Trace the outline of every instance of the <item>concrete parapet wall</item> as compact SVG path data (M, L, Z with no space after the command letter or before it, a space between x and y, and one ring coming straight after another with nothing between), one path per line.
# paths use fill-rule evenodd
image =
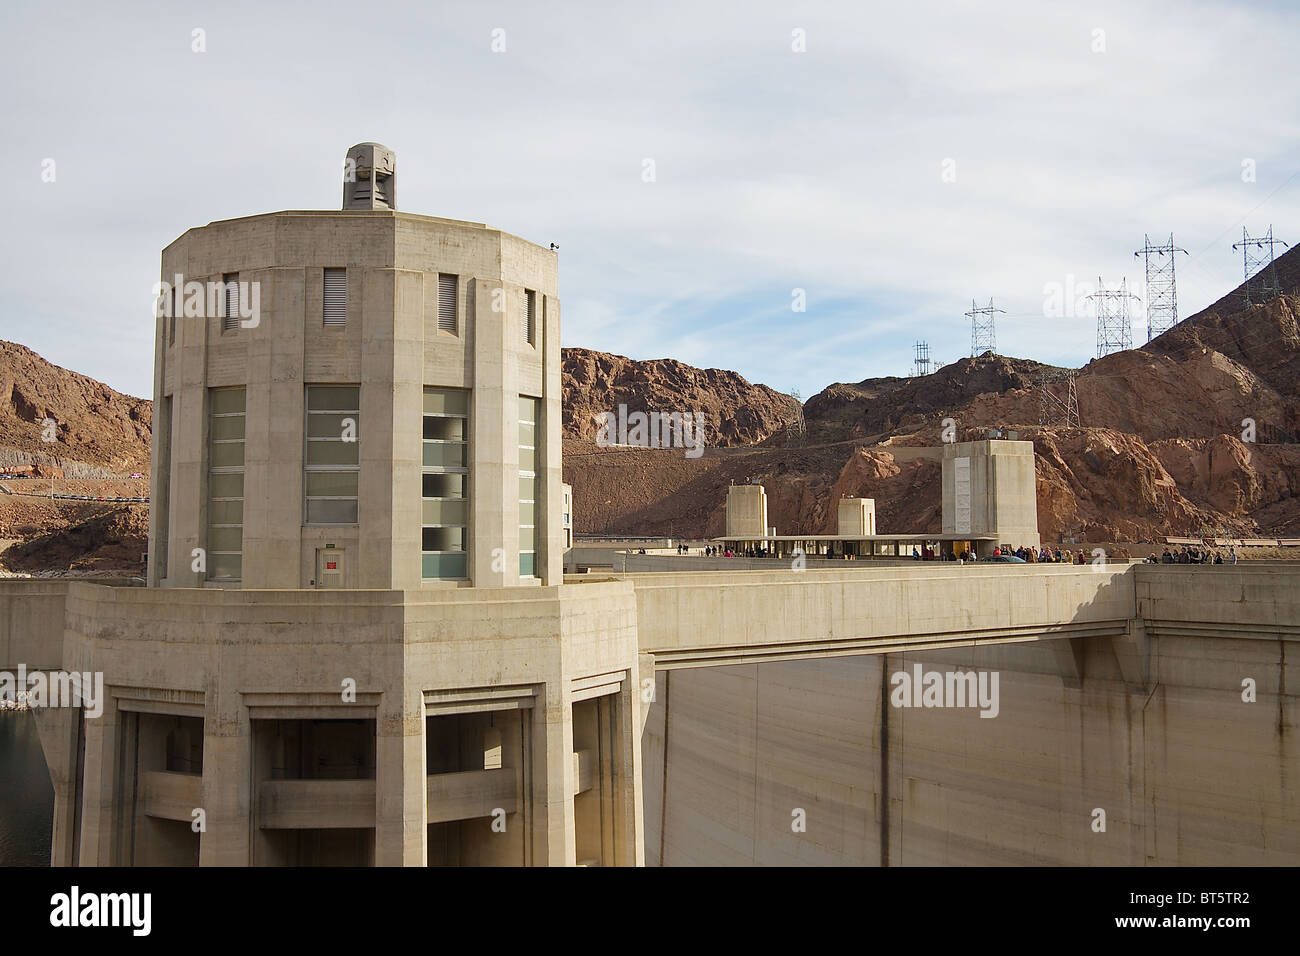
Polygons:
M64 625L64 608L68 587L68 582L37 580L9 580L0 583L0 670L14 672L19 665L26 665L28 670L53 670L61 667Z
M1087 567L1034 565L1003 565L986 568L949 566L806 571L628 575L636 587L640 649L655 655L657 668L750 660L860 653L870 647L971 643L978 640L1038 639L1123 631L1136 612L1129 566Z

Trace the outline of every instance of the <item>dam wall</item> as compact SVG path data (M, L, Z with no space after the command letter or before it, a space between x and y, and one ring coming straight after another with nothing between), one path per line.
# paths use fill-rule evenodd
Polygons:
M643 738L646 859L653 865L1300 865L1300 749L1296 746L1299 595L1294 570L1136 566L1128 571L1137 613L1125 635L897 651L836 658L772 661L660 671ZM894 706L895 674L911 676L920 671L998 673L997 716L981 717L979 707Z

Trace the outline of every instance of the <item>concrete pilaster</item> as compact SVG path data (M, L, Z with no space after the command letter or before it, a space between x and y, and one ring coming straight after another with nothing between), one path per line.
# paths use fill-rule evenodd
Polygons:
M562 525L562 456L560 451L562 439L560 308L558 299L552 296L538 296L541 303L541 335L543 391L541 421L536 425L541 438L536 452L539 480L539 511L537 574L545 585L563 584L564 531Z
M71 866L76 864L74 849L75 805L77 782L78 734L81 710L69 707L39 708L34 711L35 722L54 791L54 807L51 840L51 866Z
M391 412L387 419L372 423L363 422L369 436L377 426L389 432L389 460L384 464L391 481L391 535L393 554L391 581L384 586L400 589L419 588L422 579L421 560L422 491L424 348L424 278L421 272L398 271L396 275L392 365Z
M475 338L470 451L472 534L469 559L472 582L476 587L514 585L519 583L517 440L509 437L518 433L517 395L506 384L515 381L507 366L515 360L508 333L510 291L496 281L475 279L474 308Z
M628 671L630 680L624 690L608 699L615 728L612 789L615 864L622 866L645 866L641 739L643 726L640 687L636 684L637 670Z
M205 703L202 796L206 830L200 835L200 866L247 866L251 864L252 790L251 726L248 712L235 688L221 683L220 670L215 657Z
M83 775L83 804L81 817L80 866L108 866L120 864L116 857L116 820L115 807L118 789L117 756L120 716L115 698L110 697L105 701L103 714L99 718L86 720L84 729L86 743Z
M552 866L576 866L576 827L573 802L576 779L574 771L572 708L566 680L546 684L544 706L537 709L534 726L533 809L534 844L533 865Z
M399 687L383 696L376 722L376 807L375 862L377 866L427 866L427 783L424 706L422 693L417 683L407 681L404 691Z
M362 351L360 394L361 420L359 424L360 446L359 527L358 570L353 578L361 588L389 588L394 571L394 522L399 516L394 509L394 381L394 336L396 281L393 269L367 269L362 274ZM410 557L411 564L419 561L418 549Z

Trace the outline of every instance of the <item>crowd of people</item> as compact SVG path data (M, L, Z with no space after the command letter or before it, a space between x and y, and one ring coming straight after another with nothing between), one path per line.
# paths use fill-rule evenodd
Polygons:
M1147 563L1174 564L1238 564L1238 556L1233 546L1229 548L1226 557L1221 550L1204 547L1198 547L1185 545L1176 553L1166 548L1159 558L1153 553L1146 559Z
M736 557L745 557L754 558L773 557L775 553L769 548L759 548L747 547L742 551L730 547L712 546L706 546L703 551L704 556L720 556L729 558ZM678 552L685 554L690 552L682 545Z
M1227 553L1207 547L1184 546L1175 553L1167 548L1158 556L1153 553L1146 559L1146 563L1175 564L1238 564L1238 555L1234 548L1229 548ZM1082 565L1090 562L1089 554L1081 549L1075 551L1060 548L1020 546L1014 549L1000 547L993 550L993 556L1010 555L1029 563L1062 563ZM979 559L968 547L958 554L913 546L911 556L913 560L975 562ZM725 546L706 546L699 552L704 556L762 558L775 556L772 549L748 547L741 549ZM676 552L681 555L688 555L691 551L687 545L679 544ZM851 555L828 552L827 558L847 558ZM637 553L646 554L645 548Z
M1027 563L1053 563L1086 564L1090 560L1088 555L1084 550L1071 551L1067 549L1042 547L1036 550L1032 547L1022 546L1013 549L1000 547L994 549L992 557L1013 556ZM977 555L968 549L964 549L956 558L961 562L973 562L978 560Z

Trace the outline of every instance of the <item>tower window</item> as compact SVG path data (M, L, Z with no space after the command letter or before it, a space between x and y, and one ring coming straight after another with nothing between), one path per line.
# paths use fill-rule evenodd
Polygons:
M223 274L223 286L222 331L232 330L237 328L239 317L239 296L238 273Z
M458 275L440 274L438 278L438 330L453 334L457 334Z
M538 399L525 396L519 396L519 547L519 572L522 577L536 576L537 529L539 512L537 467L536 460L538 414L540 403Z
M359 386L307 386L305 473L304 478L306 524L356 524L358 519L359 451Z
M467 551L469 520L469 470L468 465L469 391L462 389L424 388L422 480L422 528L421 567L423 579L464 579L468 577Z
M244 477L245 387L211 389L210 394L208 520L207 547L207 578L215 580L240 580L242 573L242 532Z
M346 310L347 288L345 268L325 268L324 272L323 289L323 326L346 326Z
M181 314L182 304L182 291L179 285L172 289L172 307L170 311L168 326L168 346L174 345L175 341L177 317Z
M536 346L536 293L531 290L524 290L524 305L523 328L525 340L528 344Z

